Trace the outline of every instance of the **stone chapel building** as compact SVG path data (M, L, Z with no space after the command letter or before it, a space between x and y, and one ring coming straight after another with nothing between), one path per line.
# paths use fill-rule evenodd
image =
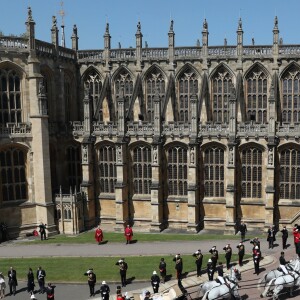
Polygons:
M77 27L73 27L72 49L59 45L59 34L56 18L52 20L51 43L35 39L35 25L30 7L26 23L26 38L0 36L0 221L6 222L12 235L24 234L35 229L40 222L46 223L49 232L78 233L99 224L115 230L122 230L127 223L142 231L160 231L166 228L193 232L218 229L231 234L240 220L244 220L250 230L263 230L271 225L291 227L299 219L300 191L300 45L287 45L280 39L277 17L274 23L272 45L243 45L242 20L237 23L237 45L208 46L208 22L204 21L202 31L202 42L192 47L176 47L172 20L168 33L168 48L143 47L141 23L137 25L135 48L112 49L108 23L104 35L104 48L97 50L78 50Z

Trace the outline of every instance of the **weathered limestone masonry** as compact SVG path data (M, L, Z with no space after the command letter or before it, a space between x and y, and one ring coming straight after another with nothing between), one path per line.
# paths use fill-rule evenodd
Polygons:
M24 234L36 228L41 221L47 224L49 232L77 233L97 225L120 231L129 223L138 230L158 232L167 228L189 232L196 232L203 229L216 230L232 233L241 219L246 222L250 230L264 230L271 225L290 227L299 220L300 188L300 45L286 45L279 35L278 18L274 20L273 45L244 45L242 20L238 20L236 45L210 46L208 22L204 19L201 38L194 47L175 47L174 21L170 23L167 48L151 48L143 38L141 22L137 24L135 47L112 49L108 23L105 28L103 50L79 50L78 28L74 24L71 49L59 45L59 30L55 16L52 20L50 43L35 38L35 24L29 7L25 38L0 36L0 220L6 222L12 235Z

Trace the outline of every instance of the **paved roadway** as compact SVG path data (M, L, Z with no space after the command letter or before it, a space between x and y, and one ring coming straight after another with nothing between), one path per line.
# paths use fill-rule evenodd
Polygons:
M69 256L79 257L82 256L89 256L93 257L102 256L114 256L121 257L133 255L163 255L180 253L181 254L191 254L200 248L205 254L212 246L216 246L220 253L224 246L229 242L236 253L237 240L223 240L201 241L201 235L199 235L199 239L194 241L185 241L184 243L170 242L138 242L130 245L111 243L104 244L99 246L95 244L80 244L76 245L60 244L34 245L25 245L21 244L17 241L4 243L0 244L0 257L48 257ZM260 292L257 287L258 279L262 276L253 275L253 264L252 261L246 264L239 292L243 299L251 300L252 299L259 299ZM55 291L55 300L87 300L89 291L87 284L57 284ZM277 259L280 255L281 249L281 245L277 245L274 249L268 249L267 242L263 240L261 246L263 256L270 256L276 258L273 264L262 268L262 273L269 269L275 269L278 265ZM123 288L122 292L137 290L141 290L149 288L149 282L134 282ZM14 296L8 298L19 300L25 300L30 298L26 291L24 282L19 282L18 288L19 292ZM292 244L286 252L286 258L289 259L295 258L294 247ZM252 245L248 240L245 244L247 254L252 249ZM111 288L111 293L115 292L117 283L108 283ZM46 299L46 295L41 295L37 294L37 300ZM6 274L7 270L1 270L1 259L0 261L0 270ZM92 299L100 299L98 294ZM289 237L290 244L293 237ZM99 289L100 280L97 287ZM299 295L295 299L300 299ZM245 271L250 268L252 270ZM287 299L286 297L280 299Z

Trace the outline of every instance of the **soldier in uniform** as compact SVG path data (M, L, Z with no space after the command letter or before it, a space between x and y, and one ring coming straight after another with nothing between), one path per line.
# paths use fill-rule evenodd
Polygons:
M255 274L259 275L259 265L261 257L261 254L258 246L255 246L255 249L253 251L253 258L255 271L254 275Z
M212 260L210 259L209 258L207 265L207 273L209 281L213 281L213 278L215 270L213 266Z
M103 300L109 300L110 289L108 285L107 285L105 281L102 281L102 283L100 287L100 293Z
M225 284L224 278L223 275L224 277L224 272L223 267L224 269L222 262L219 262L219 264L217 268L218 278L218 279L221 284Z
M222 249L225 250L225 253L226 265L228 271L230 268L230 264L232 253L232 249L230 245L231 244L228 244Z
M238 254L239 260L238 258L239 264L239 266L243 266L243 259L245 252L245 248L243 242L240 242L238 246L237 245L238 250Z
M180 255L181 254L177 254L173 259L174 263L175 261L176 276L179 282L181 279L183 267L183 261Z
M85 273L83 274L87 276L88 276L88 283L90 291L90 297L94 296L95 294L96 275L93 271L93 269L91 268Z
M218 258L218 249L217 251L216 246L214 246L208 251L211 253L211 257L213 268L215 269L217 264Z
M288 274L288 272L285 265L288 263L285 259L284 254L285 254L282 250L281 255L279 259L280 267L284 274Z
M124 258L121 259L115 264L119 266L121 281L122 287L125 287L126 285L126 275L128 267L128 265L125 261Z
M196 251L193 255L196 259L195 262L197 269L197 277L201 276L201 271L203 258L203 254L202 254L200 249Z
M161 283L165 283L166 273L166 264L164 258L161 258L161 260L159 264L159 268L161 277Z
M158 293L160 280L159 276L158 276L156 271L153 271L153 275L151 277L151 283L153 290L154 293Z

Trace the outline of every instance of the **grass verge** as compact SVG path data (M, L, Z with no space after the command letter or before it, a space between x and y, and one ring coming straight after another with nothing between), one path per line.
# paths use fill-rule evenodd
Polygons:
M84 274L89 268L93 268L97 276L97 281L99 285L103 279L109 282L116 282L120 281L119 270L115 264L120 257L59 257L57 258L23 258L1 259L1 270L5 276L10 266L13 266L17 272L17 278L20 280L27 280L27 274L29 266L33 269L35 274L38 267L41 266L46 272L46 281L58 283L60 282L69 283L85 283L87 279ZM127 277L129 281L142 280L150 280L153 271L155 270L159 273L158 267L161 256L138 256L125 258L128 265ZM196 270L195 259L190 255L183 256L183 272L190 272ZM175 271L174 267L173 256L165 256L164 257L167 264L167 273L170 279L175 277ZM211 256L207 254L204 255L202 269L206 268L207 261ZM225 263L224 255L222 253L219 260ZM237 261L237 255L232 255L232 261ZM244 259L251 257L249 254Z

